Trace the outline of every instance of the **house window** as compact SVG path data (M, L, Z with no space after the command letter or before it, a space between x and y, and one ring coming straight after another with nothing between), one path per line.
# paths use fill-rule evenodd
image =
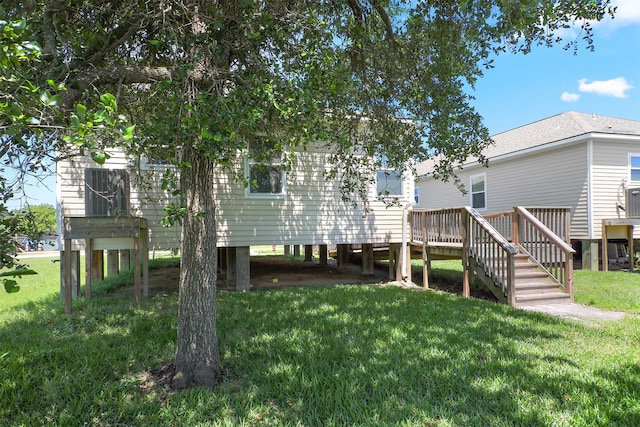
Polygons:
M419 204L419 187L416 186L414 189L414 200L416 204Z
M129 215L129 175L127 170L120 170L98 169L89 168L85 170L85 216L108 216Z
M635 182L640 182L640 155L630 155L629 157L630 173L630 181Z
M282 161L281 151L269 149L270 154L267 159L260 161L255 160L250 154L245 163L245 177L249 185L245 190L246 197L280 198L286 196L286 171Z
M399 198L403 196L402 185L402 174L393 170L384 169L376 171L376 189L378 197L386 198L390 197Z
M484 174L479 175L471 176L471 206L476 209L481 210L487 209L486 186L486 175Z

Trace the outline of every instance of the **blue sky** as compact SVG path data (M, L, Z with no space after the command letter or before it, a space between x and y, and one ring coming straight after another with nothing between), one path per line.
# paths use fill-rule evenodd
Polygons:
M542 46L536 47L529 55L515 54L504 54L497 57L494 62L495 68L487 70L476 85L474 106L485 119L485 124L492 135L570 110L640 121L640 0L617 0L613 2L618 6L616 18L594 23L594 37L595 51L586 50L586 43L582 43L575 56L572 50L566 51L560 46L549 48ZM573 28L564 35L567 40L580 37Z
M588 51L583 42L575 56L572 50L566 51L559 46L551 48L537 47L528 55L516 54L504 54L497 57L494 62L495 68L486 70L485 76L477 82L473 94L476 98L474 105L479 113L484 117L485 123L492 135L570 110L640 121L640 0L613 0L618 7L616 18L594 24L594 52ZM55 177L50 177L41 182L27 184L26 193L30 204L47 203L56 206ZM23 201L15 200L9 202L9 209L21 208ZM580 37L573 29L566 32L567 39Z

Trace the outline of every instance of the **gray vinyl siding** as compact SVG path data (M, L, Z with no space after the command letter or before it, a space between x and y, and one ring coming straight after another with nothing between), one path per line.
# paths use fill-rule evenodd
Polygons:
M403 205L413 200L413 178L403 177L403 189L405 197L400 206L388 207L374 197L375 190L371 191L369 203L370 212L366 213L361 201L355 209L349 202L341 200L338 183L326 179L324 175L329 155L319 147L310 147L305 151L297 154L291 170L287 172L287 192L284 198L247 198L242 183L232 179L228 173L220 173L214 191L218 202L217 213L218 247L284 244L387 243L402 241L402 227ZM180 232L179 226L165 228L159 223L164 214L163 209L173 198L159 188L163 166L149 166L142 162L142 172L145 185L141 186L135 174L135 169L131 169L131 214L145 217L149 222L150 249L167 249L179 246ZM72 162L60 162L58 166L58 177L61 211L64 216L84 216L84 168L97 166L88 159L80 158ZM127 168L127 160L123 154L114 154L103 168L114 169ZM245 160L239 155L236 165L236 172L242 174Z
M602 235L602 219L625 218L625 212L616 210L616 204L618 197L624 205L625 198L623 180L629 180L629 169L628 158L629 154L640 154L640 147L638 143L619 141L613 140L597 140L593 142L592 191L593 239L600 239ZM634 238L640 238L640 227L635 227ZM627 187L640 187L640 183L627 183Z
M489 214L510 211L516 206L554 206L571 208L571 237L575 239L585 238L587 234L588 161L586 144L574 144L553 150L537 151L524 155L490 161L488 168L477 166L468 167L458 172L458 177L468 190L471 176L479 174L486 174L486 188L487 208L482 214ZM431 209L449 207L471 205L470 196L461 194L452 183L437 182L430 178L419 180L417 185L420 189L420 207Z

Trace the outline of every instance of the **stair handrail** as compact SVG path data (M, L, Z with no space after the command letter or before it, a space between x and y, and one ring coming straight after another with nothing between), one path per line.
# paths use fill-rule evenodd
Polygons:
M562 285L564 292L573 295L573 255L575 251L570 245L557 235L524 207L518 206L514 208L513 230L512 235L514 243L520 246L536 258L540 266L546 270L556 281ZM522 235L525 228L525 223L534 228L541 236L547 239L555 248L551 251L547 251L548 255L559 250L563 254L564 262L560 261L562 268L558 268L556 259L552 257L551 262L544 262L539 254L534 253L540 251L541 242L530 242Z
M468 206L464 208L469 219L466 229L465 248L468 252L468 256L481 266L487 275L491 276L495 284L501 287L510 305L515 305L515 256L518 252L516 248L485 219L476 209Z

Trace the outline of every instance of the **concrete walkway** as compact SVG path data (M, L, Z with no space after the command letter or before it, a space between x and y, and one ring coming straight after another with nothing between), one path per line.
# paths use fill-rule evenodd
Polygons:
M625 316L625 313L621 311L615 311L603 310L598 308L581 305L579 304L572 303L568 304L544 304L519 307L526 310L541 312L565 318L577 320L611 321L620 320Z

